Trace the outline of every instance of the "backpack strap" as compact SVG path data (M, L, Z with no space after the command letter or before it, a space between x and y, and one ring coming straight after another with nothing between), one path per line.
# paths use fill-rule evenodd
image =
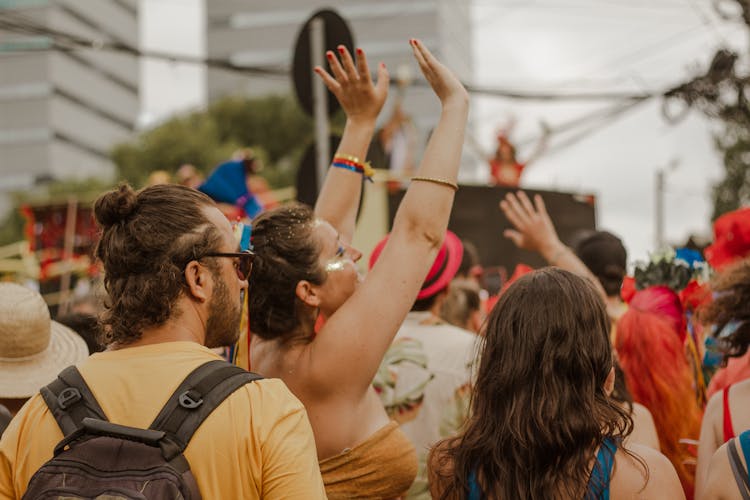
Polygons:
M59 426L64 436L67 436L81 427L84 418L89 417L107 421L107 417L96 400L87 384L75 366L69 366L62 371L54 381L40 389L40 393Z
M194 433L207 417L233 392L244 385L262 377L222 360L213 360L200 366L190 373L174 392L152 424L149 429L164 431L169 437L163 440L162 449L166 460L170 461L184 451Z
M750 490L750 479L748 478L748 474L746 470L742 465L736 446L734 438L728 442L729 460L736 483L743 500L750 500L750 495L747 491Z

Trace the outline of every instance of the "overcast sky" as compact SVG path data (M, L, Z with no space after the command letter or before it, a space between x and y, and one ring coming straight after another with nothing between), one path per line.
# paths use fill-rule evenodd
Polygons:
M739 49L748 43L742 23L721 20L708 0L474 0L472 8L474 73L469 79L477 84L533 92L594 92L663 90L704 70L718 46L725 45ZM657 169L677 165L667 173L666 204L666 241L683 242L691 233L710 234L710 184L722 175L721 159L713 147L712 133L722 130L694 111L676 125L662 118L662 101L654 98L608 123L577 129L584 137L569 147L559 147L572 136L553 136L548 153L531 166L521 184L531 187L597 194L599 226L621 235L628 248L631 260L644 259L654 243L654 176ZM472 109L477 141L488 153L494 148L495 131L510 120L517 121L511 137L517 142L521 161L528 155L544 121L552 127L616 103L606 101L530 102L477 96ZM201 0L142 0L142 42L144 47L190 54L202 54L205 42L201 28L203 9ZM143 68L144 90L144 122L153 122L176 108L200 106L206 93L200 68L146 61Z

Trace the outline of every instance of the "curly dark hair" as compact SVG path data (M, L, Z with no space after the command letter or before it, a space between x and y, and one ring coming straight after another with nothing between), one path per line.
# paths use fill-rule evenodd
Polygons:
M727 358L744 356L750 346L750 257L724 268L721 273L715 277L711 285L714 296L714 301L699 309L698 314L702 323L713 326L717 334L731 322L735 322L739 325L734 332L727 336L719 339L719 346Z
M520 278L498 301L486 323L484 343L472 399L472 412L463 435L445 441L433 450L429 463L438 465L437 475L444 480L443 499L464 497L469 488L470 477L479 478L487 498L582 498L586 491L592 461L605 436L624 438L632 432L632 419L627 411L607 396L604 385L613 366L613 354L608 334L609 322L604 304L589 281L557 268L545 268Z
M130 343L141 338L144 329L161 325L181 313L174 306L184 286L184 267L199 255L219 250L221 238L218 228L207 219L202 209L216 204L202 193L186 187L168 184L151 186L137 192L125 183L116 189L101 195L94 204L94 216L101 229L101 237L95 249L95 255L102 263L105 271L104 285L108 295L101 320L104 327L99 340L102 345Z
M305 306L297 297L295 292L298 281L305 280L321 285L326 279L326 273L319 263L320 246L313 236L315 218L312 209L304 204L293 203L260 214L253 221L252 239L253 249L256 255L253 265L253 274L249 284L250 330L264 339L281 338L295 332L305 320Z

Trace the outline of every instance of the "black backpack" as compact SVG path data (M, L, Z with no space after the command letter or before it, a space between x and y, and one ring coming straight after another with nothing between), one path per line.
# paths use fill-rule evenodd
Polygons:
M47 405L57 421L65 437L54 449L54 456L31 477L24 499L105 499L109 500L140 499L201 499L200 493L187 461L183 453L194 433L210 413L238 388L261 377L221 360L206 362L191 372L172 395L149 428L143 429L110 423L75 366L67 367L56 380L40 390Z

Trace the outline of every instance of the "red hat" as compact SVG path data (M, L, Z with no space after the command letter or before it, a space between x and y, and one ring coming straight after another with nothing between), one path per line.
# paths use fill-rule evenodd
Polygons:
M460 266L463 256L463 246L459 238L452 232L447 230L443 243L427 275L417 296L417 300L431 297L446 288L457 272ZM375 263L378 259L390 235L386 235L374 248L370 257L368 269L372 269Z
M705 249L705 258L713 268L719 269L737 260L750 255L750 207L746 207L725 214L714 221L714 243Z

